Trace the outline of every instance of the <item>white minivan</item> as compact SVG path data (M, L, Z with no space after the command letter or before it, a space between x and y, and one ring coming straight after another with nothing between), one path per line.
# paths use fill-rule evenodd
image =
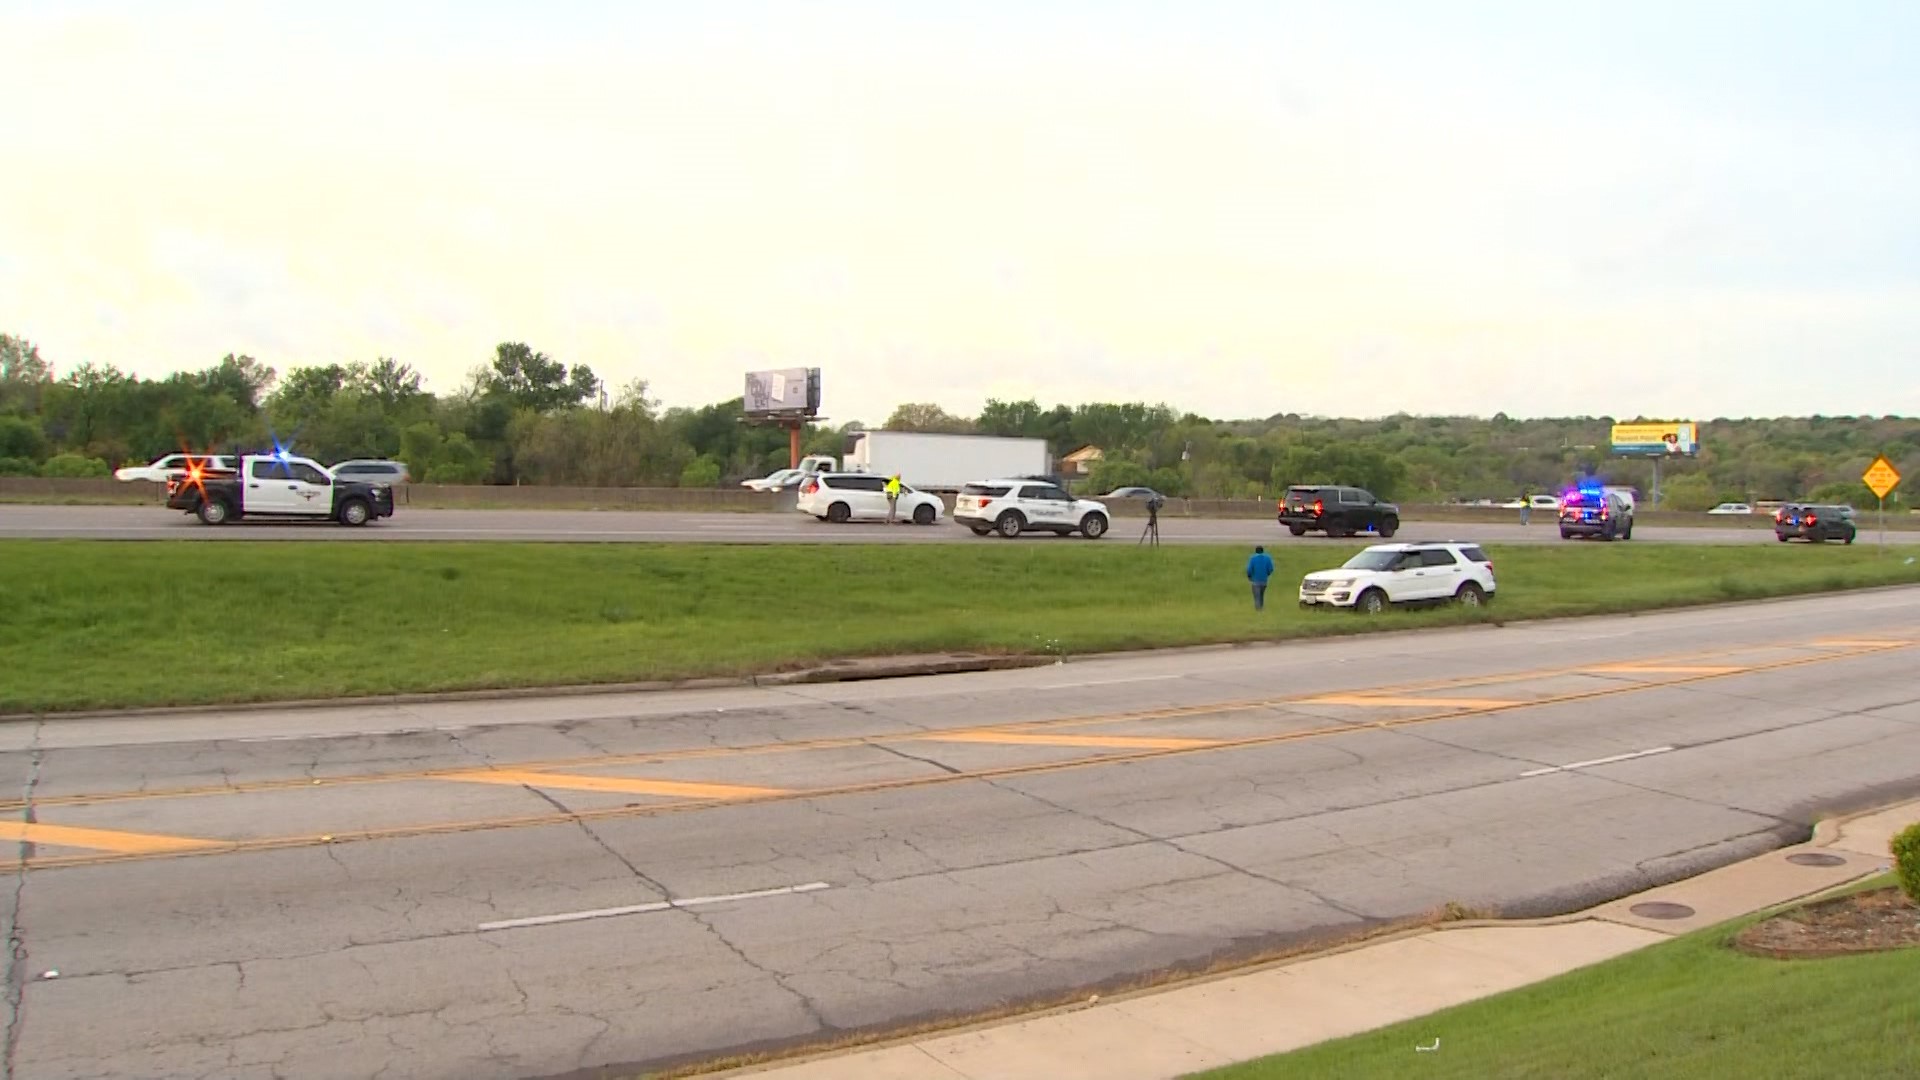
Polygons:
M800 487L795 509L824 521L843 523L854 521L885 521L889 512L885 489L888 478L876 475L849 473L818 473L805 478ZM896 512L896 521L932 526L940 519L945 506L937 496L917 491L903 482Z

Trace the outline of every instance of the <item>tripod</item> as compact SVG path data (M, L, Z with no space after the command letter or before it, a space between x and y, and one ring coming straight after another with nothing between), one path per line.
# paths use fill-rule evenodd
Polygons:
M1136 545L1146 544L1150 546L1159 546L1160 540L1160 534L1157 515L1157 508L1149 505L1149 519Z

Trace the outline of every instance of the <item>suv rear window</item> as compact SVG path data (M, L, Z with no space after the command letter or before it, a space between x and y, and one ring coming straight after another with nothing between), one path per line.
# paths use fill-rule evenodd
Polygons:
M1005 497L1010 489L1006 486L997 486L974 483L968 483L962 489L962 494L972 496L983 496L993 498Z
M1474 546L1466 546L1461 549L1461 553L1468 561L1476 563L1490 563L1490 559L1478 545Z

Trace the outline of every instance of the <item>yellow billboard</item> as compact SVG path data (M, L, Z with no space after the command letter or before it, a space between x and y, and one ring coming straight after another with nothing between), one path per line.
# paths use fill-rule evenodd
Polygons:
M1699 449L1697 426L1695 422L1618 423L1612 426L1610 439L1613 454L1621 456L1693 456Z

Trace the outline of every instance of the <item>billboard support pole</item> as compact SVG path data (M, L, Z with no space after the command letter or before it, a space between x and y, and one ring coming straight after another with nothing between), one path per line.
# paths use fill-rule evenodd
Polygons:
M797 468L800 463L800 451L801 447L800 432L800 424L796 422L788 425L789 436L790 458L789 468Z
M1660 502L1660 487L1659 483L1660 471L1660 458L1656 457L1652 459L1652 492L1651 499L1653 509L1658 511Z

